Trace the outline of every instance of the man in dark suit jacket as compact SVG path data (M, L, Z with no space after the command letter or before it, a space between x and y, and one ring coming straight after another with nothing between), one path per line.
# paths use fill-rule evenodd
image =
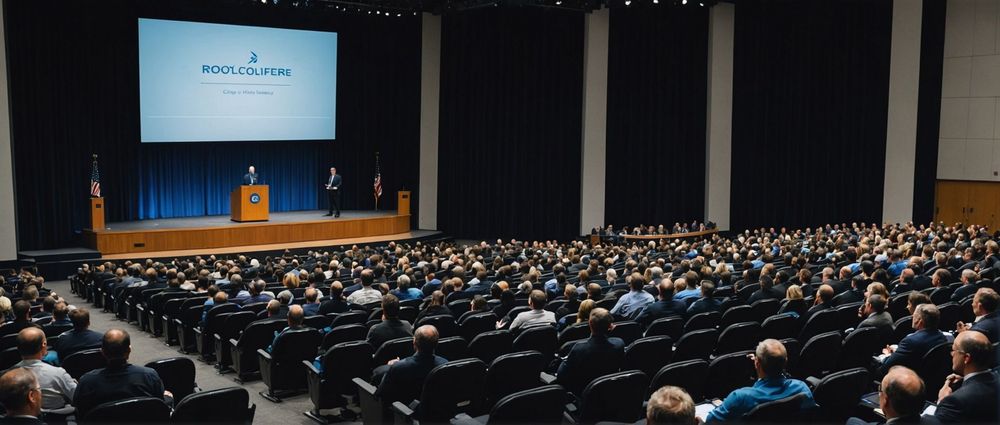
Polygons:
M248 173L243 176L243 185L254 185L259 184L259 176L255 171L255 167L251 165L248 169Z
M971 324L966 324L959 321L957 325L957 331L961 333L967 330L975 330L984 333L992 344L1000 340L1000 317L997 310L1000 303L1000 297L993 289L987 288L981 288L977 292L973 299L972 307L976 318L975 322Z
M391 294L386 294L382 299L382 322L371 327L367 335L367 342L376 349L381 346L384 342L394 339L412 336L412 325L408 322L398 318L400 307L399 301L397 297Z
M591 332L591 337L574 345L569 354L558 368L556 382L574 394L580 396L584 388L595 378L617 371L624 358L624 349L625 345L622 339L615 337L608 337L613 323L613 318L608 310L601 308L595 308L591 313L589 320L589 325Z
M89 330L90 322L90 318L88 310L81 308L77 308L69 313L70 320L73 322L74 329L63 333L57 341L54 347L59 359L63 360L73 354L86 349L100 348L103 335L97 332Z
M12 310L14 317L13 321L0 327L0 337L19 333L23 329L29 327L40 327L31 321L30 312L31 306L29 302L24 300L20 300L14 303Z
M993 359L993 347L984 334L974 331L962 332L955 340L951 353L953 374L948 376L938 394L939 398L935 417L945 423L997 423L1000 419L998 407L998 389L1000 385L997 374L989 368Z
M806 313L802 318L801 323L805 324L812 316L820 311L826 310L832 308L832 303L831 301L834 297L834 289L828 284L823 284L816 292L814 304Z
M652 322L658 319L671 316L684 316L687 312L687 305L682 301L674 300L674 288L669 279L662 279L658 285L659 295L658 300L646 306L642 312L634 320L644 327L648 327Z
M422 390L425 379L434 368L447 362L447 360L434 354L439 338L439 334L435 327L430 325L418 327L414 334L414 342L415 354L402 360L391 360L388 365L379 366L374 373L373 381L378 384L376 395L380 397L383 402L408 401L418 398Z
M880 386L882 390L879 394L879 405L889 423L935 424L940 422L932 417L921 417L925 398L925 384L914 371L905 367L899 366L890 370L882 380ZM869 423L853 416L847 421L846 425L876 425L876 423Z
M45 424L40 420L42 404L42 393L36 376L27 368L14 368L0 376L0 403L6 408L6 416L0 419L0 424L22 424L26 425Z
M149 397L161 399L169 404L173 395L164 390L163 383L157 372L149 368L129 364L128 360L131 350L129 334L124 330L112 329L105 333L102 342L102 352L108 362L108 366L88 372L80 378L74 397L73 404L79 417L85 417L88 412L102 403L134 397Z
M330 176L328 179L325 187L327 191L329 200L329 212L325 216L331 216L340 217L340 189L342 185L342 177L336 173L336 167L330 167Z
M751 305L757 301L768 299L774 299L781 300L785 294L777 292L774 287L774 281L768 276L762 276L760 282L760 288L751 295L747 301L747 305Z
M721 310L722 301L714 298L713 297L715 290L715 285L709 281L703 281L701 284L702 297L697 300L689 306L686 312L686 317L690 317L700 313L711 312L717 312Z
M888 355L879 370L881 374L885 374L892 366L901 365L913 368L917 367L925 356L933 347L947 342L947 338L937 329L940 318L940 312L934 304L922 304L915 309L913 316L913 326L914 332L907 336L900 342L894 351L887 347L883 352Z
M858 302L862 302L865 298L864 293L866 286L864 279L860 277L856 277L851 280L851 288L836 296L831 300L832 306L836 307L837 306Z
M892 333L894 322L890 314L885 310L886 306L886 300L881 294L872 294L862 307L862 316L866 317L856 328L874 327L878 329L883 335L887 336Z

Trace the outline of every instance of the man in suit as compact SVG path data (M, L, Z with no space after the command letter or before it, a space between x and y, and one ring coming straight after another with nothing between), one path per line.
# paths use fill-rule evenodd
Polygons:
M377 349L385 342L394 339L412 336L413 333L412 326L409 322L398 319L400 308L399 299L395 296L391 294L386 294L382 299L382 321L376 325L372 326L367 335L367 342L373 347Z
M961 278L963 285L955 290L952 295L951 300L952 302L959 303L967 296L975 294L977 289L975 284L979 279L979 275L975 271L968 269L962 271Z
M919 376L911 369L901 366L896 366L891 369L881 381L879 396L879 405L887 420L886 424L893 423L907 423L934 424L939 422L932 417L923 419L920 415L924 404L925 385ZM875 423L869 423L853 416L847 421L847 425L875 425Z
M251 165L248 169L248 173L243 176L243 185L252 185L259 184L259 177L255 170L255 167Z
M686 304L682 301L678 300L674 300L674 287L672 283L669 279L663 278L658 285L658 301L648 304L635 320L644 327L648 327L653 322L658 319L670 316L684 316L687 308Z
M861 314L865 318L858 326L858 328L873 327L878 329L883 335L888 336L892 332L894 323L893 319L889 313L885 311L887 302L885 298L879 294L871 294L862 307Z
M90 322L89 310L82 308L78 308L69 312L69 317L73 324L73 329L61 334L54 347L59 359L64 359L73 354L80 351L100 347L103 335L95 331L89 330Z
M350 307L343 296L343 284L339 281L335 281L330 284L328 299L322 303L319 310L319 314L324 316L331 313L343 313L349 311Z
M989 368L994 357L992 345L985 335L976 331L968 331L962 333L955 339L951 353L953 374L948 376L940 390L935 417L945 423L997 423L1000 418L997 401L1000 385L997 374Z
M717 405L705 418L705 423L736 421L756 406L760 404L800 394L806 395L799 408L808 409L816 406L812 393L808 386L802 381L785 377L784 371L787 360L787 350L781 342L773 339L765 339L757 345L753 359L754 366L758 379L753 386L737 389L730 393L721 404Z
M834 297L834 288L828 284L822 284L819 288L816 293L814 304L806 313L802 319L801 323L807 323L812 316L818 312L832 308L832 300Z
M31 371L25 368L12 368L0 377L0 403L6 408L6 416L0 419L0 424L23 424L27 425L44 424L40 419L42 404L42 395L41 388L37 379Z
M327 191L329 200L329 211L326 216L340 217L340 190L342 183L342 177L336 173L336 167L330 167L330 176L328 179L325 187Z
M912 326L915 331L900 341L897 348L887 347L882 352L887 355L878 371L884 375L892 366L899 365L910 367L915 367L919 365L923 358L933 347L947 342L947 338L938 329L940 313L937 307L932 304L922 304L914 310Z
M711 281L705 280L701 284L702 297L690 305L687 310L686 315L688 317L707 312L720 311L722 302L720 300L713 298L715 290L715 285Z
M569 354L558 368L556 382L574 394L581 395L585 387L595 378L617 371L624 358L624 349L625 345L622 339L615 337L608 337L613 325L613 317L606 309L596 308L590 313L589 324L591 332L591 337L574 345Z
M956 330L960 333L970 330L975 330L984 333L992 344L1000 340L1000 317L997 310L1000 303L1000 296L993 289L987 288L981 288L977 292L973 299L972 305L973 311L976 316L974 323L966 324L962 322L958 322Z
M773 279L768 276L761 276L760 283L760 288L751 295L747 301L747 305L751 305L757 301L768 299L774 299L781 300L785 295L775 290Z
M75 393L73 404L76 408L77 417L85 417L88 412L102 403L136 397L150 397L164 400L167 404L172 404L172 394L164 389L163 383L156 371L152 369L127 363L131 351L130 338L126 330L112 329L106 332L102 340L101 350L108 363L107 367L90 371L81 377Z
M414 333L414 344L415 354L402 360L396 359L392 360L386 365L380 366L375 370L373 379L374 383L378 383L376 394L383 402L408 401L418 398L423 387L424 380L435 367L444 364L448 361L434 353L440 335L433 325L426 325L418 328Z

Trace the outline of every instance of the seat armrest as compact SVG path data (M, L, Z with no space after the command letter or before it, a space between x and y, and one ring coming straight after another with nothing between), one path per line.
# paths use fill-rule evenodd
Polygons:
M544 372L540 372L540 379L544 384L549 385L554 383L557 379L557 377L553 375Z
M197 327L194 327L193 329L196 335L202 335L203 331L203 330Z
M230 344L234 347L234 348L238 346L238 341L235 339L231 339L233 338L229 339Z
M312 362L305 360L301 361L305 366L308 372L309 373L317 375L321 375L321 372L316 368Z
M812 376L808 376L805 380L807 384L810 388L815 389L821 381L821 378L816 377Z
M575 405L571 403L567 403L565 406L565 412L572 414L575 414L578 409L577 409L576 405Z
M352 382L361 390L370 395L374 396L377 390L377 388L361 378L356 377L352 379Z
M411 418L414 413L414 411L401 402L397 401L393 402L391 407L394 412L407 418Z
M222 341L222 337L217 333L215 333L214 332L213 337L216 341Z
M269 361L273 359L269 353L263 349L258 349L257 352L260 357Z

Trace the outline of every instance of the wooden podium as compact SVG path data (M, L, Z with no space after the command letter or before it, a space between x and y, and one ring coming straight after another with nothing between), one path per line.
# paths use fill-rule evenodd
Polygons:
M92 197L90 200L90 230L99 231L105 230L104 197Z
M397 215L410 215L410 191L398 191L397 196Z
M266 185L242 185L231 191L231 220L236 222L269 221L269 187Z

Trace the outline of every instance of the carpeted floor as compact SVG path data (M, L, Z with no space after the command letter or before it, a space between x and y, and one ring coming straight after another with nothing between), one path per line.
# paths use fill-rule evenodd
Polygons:
M219 375L213 366L200 361L195 355L186 355L179 352L178 347L165 345L162 338L154 338L151 334L140 331L137 327L115 319L113 315L94 308L85 301L70 292L68 281L45 282L45 285L78 306L86 308L91 312L91 329L100 332L113 328L124 329L130 334L132 345L131 364L143 365L150 361L181 356L185 356L193 359L196 367L196 382L203 391L241 385L233 380L234 373ZM306 393L286 398L280 403L274 403L262 397L259 392L267 390L262 380L241 384L250 392L250 399L257 407L254 422L258 424L317 424L302 413L312 409L313 405Z

